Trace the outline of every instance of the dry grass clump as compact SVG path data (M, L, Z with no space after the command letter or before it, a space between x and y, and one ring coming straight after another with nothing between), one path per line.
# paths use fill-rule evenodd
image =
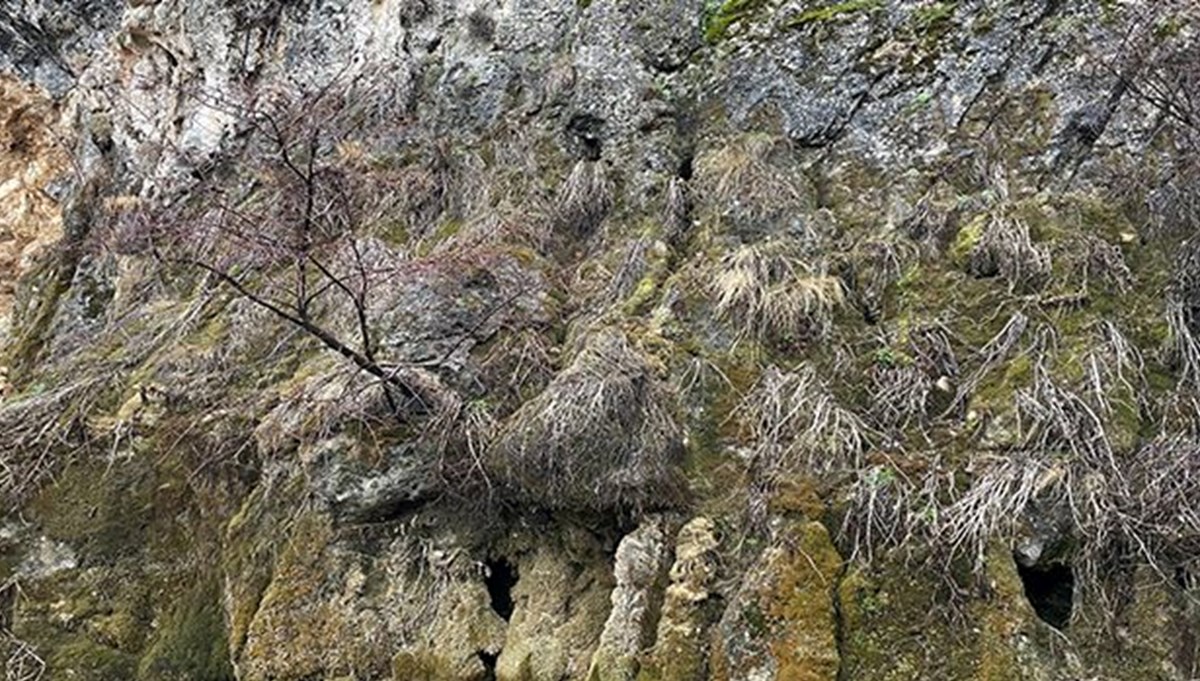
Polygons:
M0 665L5 671L5 681L38 681L43 678L46 670L46 663L37 653L35 648L12 631L12 614L22 593L19 583L15 578L11 578L0 587L0 638L0 655L4 661Z
M978 389L988 375L1005 364L1019 348L1020 343L1029 324L1029 318L1021 312L1016 312L1010 317L1001 330L973 355L972 359L976 366L958 385L954 398L949 407L941 414L942 418L953 415L962 415L969 399Z
M614 190L601 161L581 159L575 165L558 192L554 209L554 221L557 227L572 234L584 236L593 233L612 209L614 200Z
M339 160L352 169L353 184L350 196L357 214L356 221L370 229L384 232L386 236L394 237L395 226L400 225L408 238L420 238L433 232L454 203L461 201L463 194L461 173L445 150L432 145L418 156L401 160L348 157L343 147L339 149Z
M908 545L918 538L926 538L939 517L939 494L945 474L937 461L920 461L918 467L905 466L885 455L886 462L876 463L857 471L853 481L845 491L846 506L838 538L848 545L848 560L861 560L871 564L879 553Z
M860 468L862 455L868 444L868 427L856 414L842 406L809 364L803 364L794 371L785 372L774 366L768 367L736 408L733 415L741 425L743 438L750 444L748 464L752 476L749 513L751 526L761 527L765 521L770 501L779 485L790 479Z
M1043 295L1039 301L1043 308L1077 308L1086 305L1096 295L1124 295L1130 293L1136 282L1120 247L1092 234L1076 232L1062 239L1053 245L1052 259L1057 265L1058 272L1047 288L1056 291L1055 295Z
M607 296L607 302L612 303L627 299L633 293L646 272L649 259L649 253L652 243L650 238L643 236L631 241L626 248L620 264L613 273L606 290Z
M1064 451L1028 449L1002 456L986 455L973 462L976 474L968 487L940 510L931 540L948 562L957 556L973 557L977 569L982 568L986 547L996 538L1013 539L1032 515L1065 517L1065 553L1055 557L1073 564L1080 593L1094 601L1104 616L1114 616L1130 596L1121 591L1129 585L1130 570L1145 565L1166 581L1179 570L1195 570L1200 557L1200 443L1182 436L1161 437L1136 450L1101 461ZM1087 444L1071 445L1063 441L1060 446L1087 452Z
M1033 292L1039 290L1048 282L1051 272L1051 259L1048 249L1044 246L1033 243L1028 225L1021 220L992 215L983 229L978 241L970 251L968 268L971 273L980 277L1000 276L1006 281L1010 292Z
M1052 379L1043 356L1035 361L1032 386L1016 391L1016 405L1022 433L1023 449L1042 452L1051 451L1062 452L1097 464L1114 462L1114 451L1101 414L1108 410L1107 401L1099 405L1086 399L1080 394L1061 385Z
M1134 283L1134 276L1125 261L1124 255L1120 248L1094 235L1083 235L1081 249L1086 256L1082 266L1083 286L1085 290L1090 283L1098 281L1110 286L1115 292L1123 294L1129 292Z
M977 453L965 468L970 478L953 475L933 461L876 453L843 492L846 506L841 535L854 555L870 561L878 552L908 545L929 547L943 570L965 557L981 570L987 550L996 540L1011 541L1029 535L1047 551L1032 559L1071 562L1082 592L1110 616L1120 603L1113 589L1125 583L1135 566L1148 566L1164 577L1196 563L1200 529L1200 446L1191 438L1169 435L1142 446L1136 439L1138 424L1148 408L1144 358L1114 324L1105 321L1094 327L1091 348L1078 358L1082 372L1068 384L1051 371L1049 363L1057 340L1048 328L1040 329L1031 347L1031 382L1016 392L1017 436L1009 449ZM1016 315L979 354L979 366L965 382L972 386L1014 350L1029 321ZM917 362L956 371L954 364L928 359L940 353L928 352ZM934 326L924 341L941 337ZM921 343L934 349L943 343Z
M1049 559L1070 561L1075 570L1080 593L1092 600L1107 617L1115 614L1128 595L1120 593L1134 568L1146 565L1164 578L1196 564L1200 535L1200 445L1185 435L1163 436L1143 446L1120 431L1146 410L1143 358L1117 328L1106 322L1096 328L1094 348L1083 357L1083 376L1069 385L1051 375L1046 358L1053 339L1040 333L1031 384L1016 393L1020 437L1012 452L982 454L971 462L972 479L964 491L950 494L931 529L931 541L948 562L959 556L970 556L980 568L988 544L997 538L1014 539L1026 524L1039 518L1062 518L1062 536L1042 538L1059 542L1059 553Z
M921 257L926 260L939 258L953 241L958 230L961 213L956 193L946 197L947 189L945 183L939 183L918 200L911 211L898 226L906 237L917 245Z
M1150 414L1153 408L1146 371L1145 359L1140 351L1113 322L1106 320L1099 323L1094 332L1096 343L1084 358L1085 379L1083 391L1091 403L1096 405L1102 417L1111 417L1116 409L1144 417Z
M715 299L717 316L737 327L737 339L750 338L755 340L797 343L825 336L832 324L834 315L845 299L845 290L841 279L826 273L822 267L811 264L802 255L800 245L792 239L780 238L742 246L722 259L710 289Z
M1138 565L1146 566L1165 582L1181 570L1194 571L1200 563L1200 443L1189 437L1176 435L1161 437L1105 466L1077 459L1072 462L1063 492L1072 519L1073 537L1078 543L1074 558L1084 594L1096 600L1104 613L1111 616L1130 601L1131 570Z
M874 238L856 246L850 256L844 275L865 321L872 324L878 322L885 315L884 302L887 290L901 279L905 260L910 261L914 258L902 252L900 241L888 238Z
M928 323L917 326L909 332L909 352L915 366L936 380L944 377L948 379L957 379L959 372L959 363L952 344L950 333L944 325L937 323Z
M334 365L319 365L314 368L301 368L310 374L293 380L290 386L285 386L278 402L261 420L254 433L259 451L266 455L315 444L348 431L365 440L381 440L394 426L399 396L390 392L381 380L352 366ZM412 385L423 401L421 405L409 405L409 409L430 415L431 420L455 403L456 396L434 373L415 367L396 367L391 370L399 377Z
M735 413L745 429L744 435L752 444L752 458L756 468L768 476L815 473L856 468L867 445L869 433L868 428L856 414L842 406L809 364L801 364L795 371L785 372L774 366L766 368L759 380L738 406Z
M549 508L634 511L675 506L682 500L685 489L679 469L684 450L682 432L676 420L674 394L656 376L652 366L630 344L622 333L608 330L590 336L570 366L556 376L545 391L519 408L504 424L488 458L488 469L520 499Z
M1180 375L1180 384L1194 391L1200 389L1200 341L1197 337L1200 332L1200 242L1192 240L1184 244L1176 262L1173 276L1167 292L1166 303L1166 319L1169 331L1168 358Z
M930 375L915 366L908 365L884 364L877 362L868 370L869 392L869 403L868 416L873 426L884 432L900 434L911 426L917 425L922 427L926 424L929 399L935 384Z
M788 139L763 133L749 133L728 140L720 147L700 154L696 160L695 199L702 210L723 220L731 220L734 225L760 232L780 227L780 223L789 222L807 206L810 194L807 190L810 184L792 156L793 152Z
M93 374L52 390L36 391L9 401L0 408L0 488L0 500L9 508L15 508L49 479L60 466L64 455L73 454L93 440L87 421L97 402L110 384L104 375Z
M490 500L492 484L486 469L486 453L498 430L499 425L494 405L483 399L465 400L453 392L447 391L446 396L424 429L424 439L431 447L436 457L438 478L444 488L470 494L480 489L486 489Z
M546 331L531 327L517 330L502 330L488 346L480 361L480 372L491 392L504 395L503 401L522 402L533 393L540 392L553 377L557 351L548 340Z
M933 542L948 565L956 556L969 556L977 570L982 569L988 545L993 538L1014 536L1031 503L1052 488L1066 473L1044 457L1025 452L1017 452L1005 455L988 454L977 457L971 464L976 474L968 487L939 511L937 523L933 527Z
M1117 490L1123 494L1115 502L1111 519L1118 521L1122 543L1142 554L1147 561L1165 575L1173 568L1182 567L1194 571L1200 561L1200 442L1190 438L1172 436L1154 440L1125 461L1125 482Z

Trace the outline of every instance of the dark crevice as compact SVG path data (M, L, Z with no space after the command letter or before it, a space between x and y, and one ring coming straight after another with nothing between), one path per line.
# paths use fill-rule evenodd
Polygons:
M496 667L499 654L481 650L476 653L485 670L484 675L481 677L482 681L496 681Z
M506 559L502 558L486 561L485 584L489 594L491 607L504 621L509 621L514 609L512 590L518 579L517 568Z
M1196 587L1196 578L1186 567L1177 567L1174 571L1174 580L1177 586L1184 591L1188 591Z
M687 181L691 180L693 176L694 170L693 166L694 160L692 154L687 154L681 159L678 169L677 174L680 179Z
M1062 563L1040 566L1024 567L1018 561L1017 570L1023 584L1026 597L1039 618L1059 630L1063 630L1068 626L1072 614L1075 582L1074 571L1070 565Z
M580 114L573 117L567 125L567 131L576 155L583 160L596 161L601 158L602 148L602 136L605 120L589 114Z
M841 596L842 592L841 587L847 573L849 564L848 561L841 564L836 581L831 591L833 609L835 645L838 657L835 681L847 681L849 670L847 664L847 625Z

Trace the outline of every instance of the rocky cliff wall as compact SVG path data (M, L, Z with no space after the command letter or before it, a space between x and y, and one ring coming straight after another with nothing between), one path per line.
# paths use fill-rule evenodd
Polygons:
M550 0L170 0L0 2L0 307L6 376L0 412L0 619L8 679L344 679L552 681L948 679L1192 679L1200 673L1195 577L1200 544L1194 272L1196 112L1182 107L1200 82L1187 71L1197 20L1187 3L850 1L846 2Z

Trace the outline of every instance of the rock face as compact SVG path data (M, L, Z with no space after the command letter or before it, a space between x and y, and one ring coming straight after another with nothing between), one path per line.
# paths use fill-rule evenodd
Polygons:
M35 88L9 76L0 80L0 121L4 122L0 134L0 147L4 152L0 165L0 258L0 269L4 283L0 295L0 332L6 339L10 333L16 282L30 270L37 249L55 241L61 236L61 216L53 195L64 190L61 181L68 167L68 155L55 135L63 135L52 124L58 114L52 100Z
M1188 680L1199 677L1200 344L1194 299L1199 165L1197 11L1189 2L633 0L0 0L0 661L8 679L524 681Z

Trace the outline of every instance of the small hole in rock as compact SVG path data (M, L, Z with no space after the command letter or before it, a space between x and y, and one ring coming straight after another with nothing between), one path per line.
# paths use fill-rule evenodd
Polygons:
M484 667L485 671L482 681L495 681L496 677L496 668L498 657L498 653L490 653L486 651L478 651L476 654Z
M494 559L486 562L485 584L489 594L492 609L504 620L508 621L513 613L514 605L512 595L512 589L517 582L518 576L516 568L504 558Z
M1179 588L1185 591L1191 590L1195 587L1196 583L1195 577L1187 568L1181 567L1176 567L1174 574L1174 581Z
M603 119L587 114L573 116L567 126L567 132L572 141L576 154L579 158L590 161L596 161L601 158L602 148L602 134L605 123Z
M1024 567L1018 561L1017 568L1024 587L1025 595L1039 618L1059 630L1066 629L1072 615L1075 580L1074 573L1070 565L1059 563L1043 566Z
M694 171L693 164L693 158L691 155L687 155L681 160L677 173L678 177L686 181L692 179Z

